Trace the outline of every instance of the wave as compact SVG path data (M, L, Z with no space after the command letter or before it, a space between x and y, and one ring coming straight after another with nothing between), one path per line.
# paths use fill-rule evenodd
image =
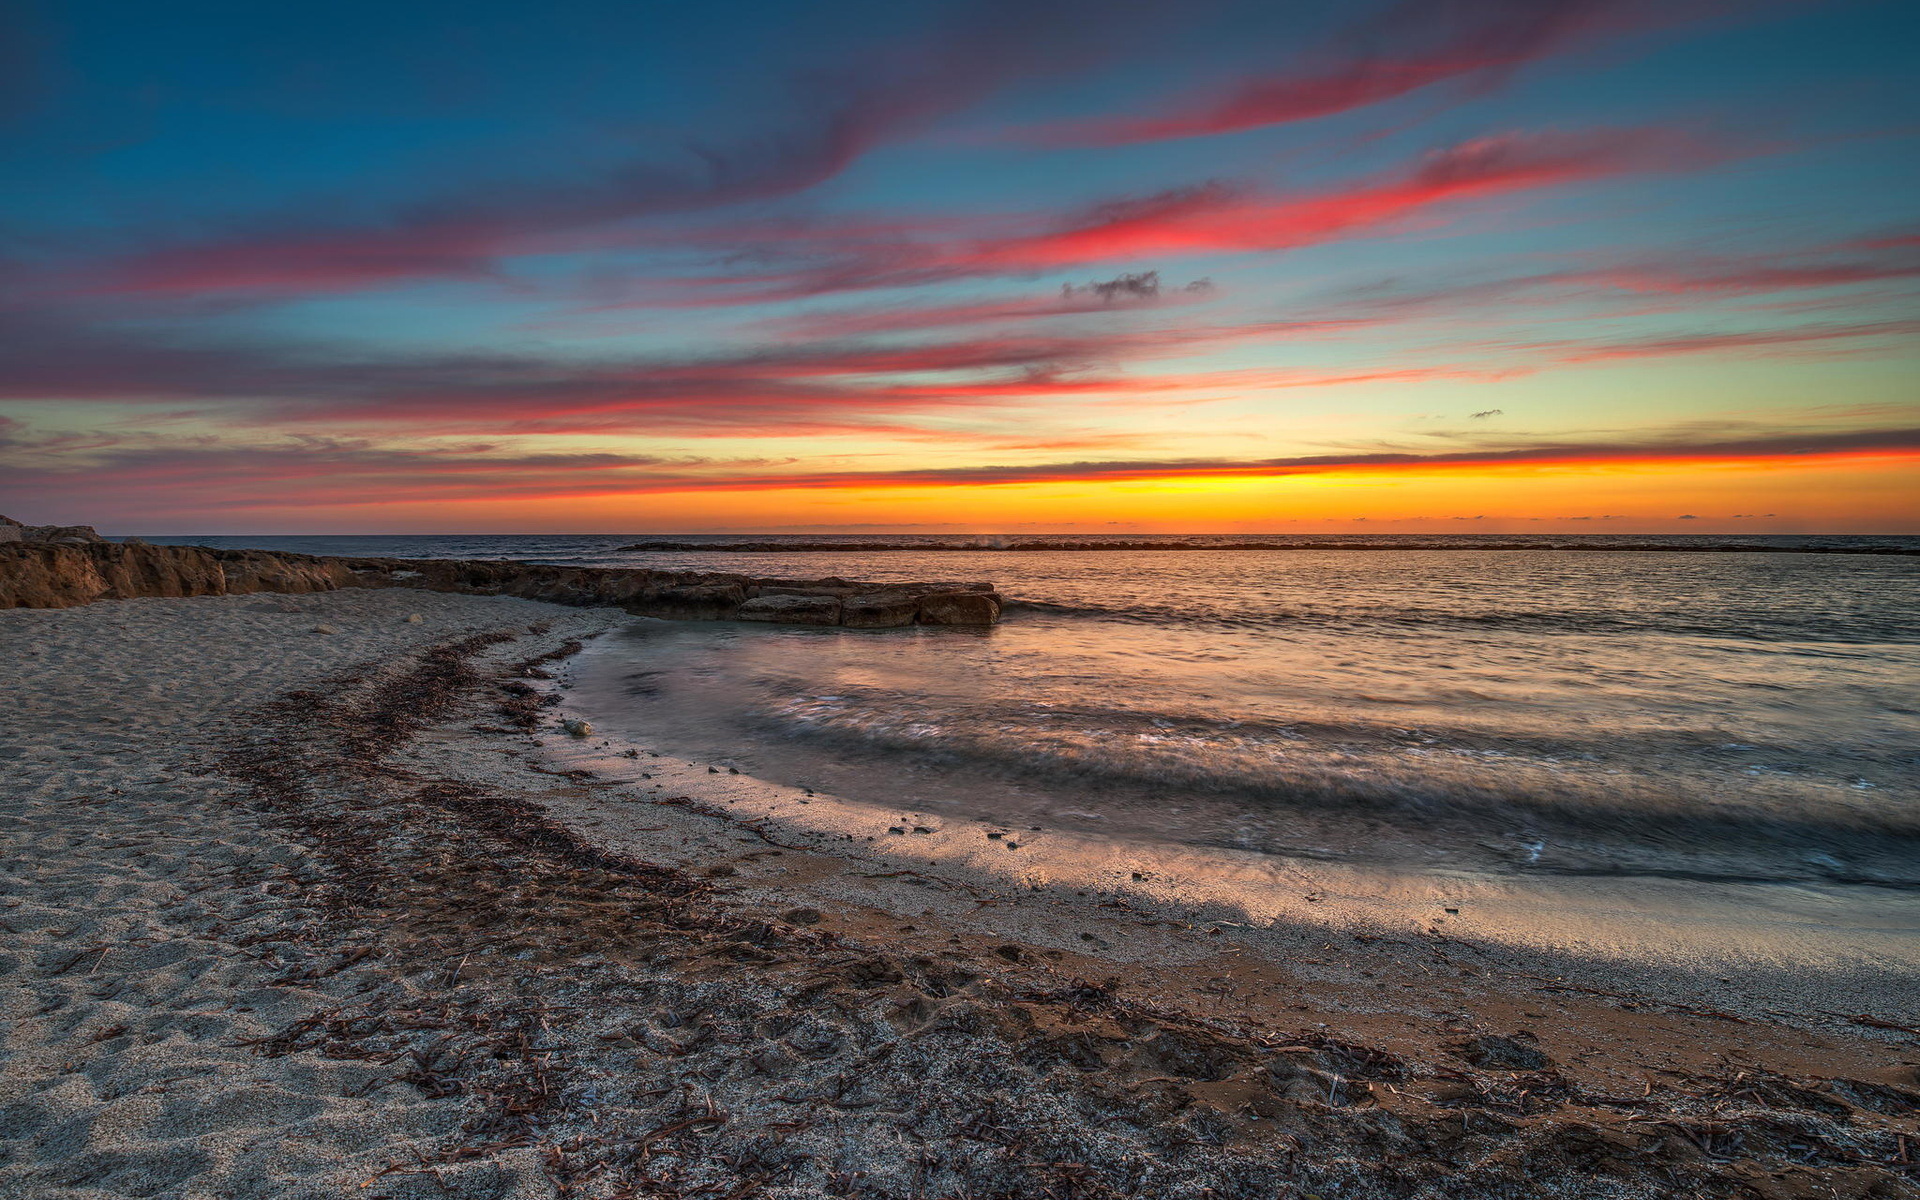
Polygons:
M916 765L972 780L1042 781L1063 794L1087 793L1086 808L1104 810L1116 825L1163 804L1169 789L1193 803L1222 805L1223 819L1185 820L1190 840L1270 853L1313 854L1302 839L1352 840L1356 818L1371 818L1449 845L1492 850L1506 868L1534 873L1580 875L1624 874L1754 881L1803 881L1920 890L1920 820L1896 808L1867 808L1820 802L1802 788L1775 796L1750 784L1740 799L1702 803L1714 781L1679 762L1659 735L1624 745L1501 737L1411 741L1387 727L1176 719L1153 713L1051 706L1030 711L931 712L904 696L849 689L838 694L760 703L747 719L756 734L876 758L890 770ZM1628 777L1607 770L1608 763L1665 761L1672 773Z
M1861 614L1852 614L1846 624L1821 625L1797 618L1771 618L1767 614L1729 613L1723 621L1686 620L1659 613L1639 616L1619 612L1519 611L1456 612L1437 609L1374 607L1336 611L1301 608L1231 611L1140 602L1123 604L1048 601L1006 596L1003 611L1008 614L1102 621L1153 627L1181 626L1230 632L1316 628L1398 627L1408 629L1503 631L1601 635L1631 633L1767 642L1854 644L1863 639L1892 642L1910 640L1912 628L1896 618L1880 624ZM1870 658L1872 653L1827 651L1827 656Z

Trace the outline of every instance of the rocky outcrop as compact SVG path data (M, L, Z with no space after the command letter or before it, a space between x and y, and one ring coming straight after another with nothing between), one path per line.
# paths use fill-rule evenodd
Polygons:
M308 556L184 547L38 541L18 541L0 545L0 607L60 608L89 603L96 600L142 597L183 597L271 592L305 593L359 585L355 573L328 560Z
M100 543L105 541L92 526L30 526L0 515L0 543L15 542L49 542L69 544Z
M715 573L553 566L511 561L435 560L330 557L278 552L103 542L31 540L21 537L0 543L0 607L64 608L103 599L329 591L345 587L406 587L445 592L513 596L572 605L618 607L639 615L691 620L741 620L877 628L916 625L991 625L999 619L1002 600L989 584L935 583L867 584L836 578L794 581Z

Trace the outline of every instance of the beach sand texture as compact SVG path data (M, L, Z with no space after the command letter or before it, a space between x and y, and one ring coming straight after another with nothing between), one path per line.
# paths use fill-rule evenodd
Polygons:
M1635 997L1440 941L1343 935L1250 961L1223 927L1133 908L1086 937L1096 897L1062 897L960 873L910 869L726 811L737 796L697 789L709 766L672 763L674 784L618 778L560 730L548 697L568 646L628 617L503 598L351 590L328 594L107 602L63 611L0 611L6 894L0 898L0 1195L40 1197L518 1196L809 1197L1896 1197L1920 1194L1920 1053L1913 1030L1708 1009L1670 997Z
M320 597L247 597L107 603L63 612L9 611L0 627L8 678L0 744L6 781L5 991L0 1193L86 1196L343 1194L384 1165L457 1129L461 1115L444 1099L383 1086L392 1069L325 1056L263 1060L249 1044L353 993L351 975L290 986L275 946L304 919L296 898L315 870L300 842L249 806L242 789L213 770L210 758L239 736L235 722L292 685L474 628L544 615L545 605L355 591Z

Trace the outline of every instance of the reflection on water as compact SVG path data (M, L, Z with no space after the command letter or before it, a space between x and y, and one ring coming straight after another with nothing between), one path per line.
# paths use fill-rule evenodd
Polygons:
M589 656L576 700L604 725L689 756L726 757L753 773L888 805L1286 854L1525 871L1920 884L1920 701L1920 564L1911 559L1789 555L1302 550L1285 552L1029 553L990 559L997 584L1016 602L998 629L873 632L643 622ZM979 577L981 554L898 551L810 555L620 556L631 564L890 579Z

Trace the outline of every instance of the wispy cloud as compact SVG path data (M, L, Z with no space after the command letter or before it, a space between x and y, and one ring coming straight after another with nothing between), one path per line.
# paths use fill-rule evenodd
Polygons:
M1571 364L1746 350L1791 352L1833 343L1886 338L1909 339L1920 332L1920 320L1890 320L1871 322L1815 325L1783 328L1640 336L1614 339L1579 339L1531 344L1517 349L1542 353L1555 362Z
M1327 342L1394 316L1105 327L1048 333L1015 326L905 342L828 338L701 355L587 355L552 352L373 352L349 346L254 339L218 341L19 308L0 311L0 399L96 401L157 407L187 404L253 427L515 434L564 432L712 436L835 436L858 433L906 436L936 414L1016 408L1051 397L1148 407L1244 397L1278 390L1454 380L1492 382L1563 366L1722 353L1829 354L1875 351L1910 340L1920 322L1890 320L1671 331L1655 334L1480 342L1345 366L1154 370L1152 363L1240 345Z
M1709 254L1682 248L1661 255L1643 251L1612 257L1589 253L1573 264L1549 270L1461 282L1418 285L1394 277L1324 295L1310 305L1315 312L1382 321L1440 318L1481 320L1502 314L1536 315L1550 305L1579 305L1586 314L1598 305L1611 314L1696 311L1705 303L1805 292L1835 292L1849 305L1864 287L1920 282L1920 248L1889 239L1849 239L1837 242L1756 252Z
M1411 474L1520 467L1578 469L1603 465L1824 462L1866 457L1920 457L1920 427L1816 432L1764 431L1744 436L1701 437L1680 429L1606 441L1545 441L1431 451L1379 449L1267 458L1149 458L875 470L793 470L790 463L605 454L525 454L484 442L456 446L398 447L367 440L300 438L262 444L207 440L170 444L151 439L101 447L75 461L26 461L0 477L0 503L71 508L83 503L117 508L134 502L153 513L336 507L399 503L561 499L688 492L968 487L1171 479L1275 478L1346 473Z
M1327 117L1452 83L1465 93L1485 92L1530 63L1594 43L1606 36L1672 25L1707 11L1710 5L1686 2L1661 4L1638 0L1401 0L1349 27L1329 41L1307 51L1286 67L1205 89L1157 114L1080 121L1041 130L1042 140L1072 144L1112 145L1224 134Z
M880 308L818 312L767 321L761 327L778 335L823 338L989 324L1003 324L1069 316L1106 315L1198 303L1216 298L1216 290L1205 279L1174 287L1163 286L1155 270L1082 285L1064 285L1055 295L1016 297L962 304L931 306L904 305Z
M665 153L653 146L609 167L533 182L499 179L476 183L362 221L342 222L327 204L286 212L240 234L188 240L103 264L87 283L93 290L148 295L302 294L361 289L410 280L493 278L505 256L592 247L622 240L609 229L626 222L796 195L837 176L877 147L916 135L941 118L1026 80L1057 77L1099 62L1172 14L1147 0L968 0L926 35L851 53L843 61L816 64L790 81L791 101L769 125L754 132Z
M760 303L989 275L1011 275L1160 258L1278 251L1409 228L1440 217L1450 206L1648 171L1692 169L1724 161L1741 152L1675 128L1639 128L1509 133L1475 139L1430 152L1405 167L1317 191L1279 193L1216 182L1106 203L1062 217L995 217L972 221L846 220L797 226L716 225L702 235L713 244L772 265L748 272L661 281L629 304L634 307Z

